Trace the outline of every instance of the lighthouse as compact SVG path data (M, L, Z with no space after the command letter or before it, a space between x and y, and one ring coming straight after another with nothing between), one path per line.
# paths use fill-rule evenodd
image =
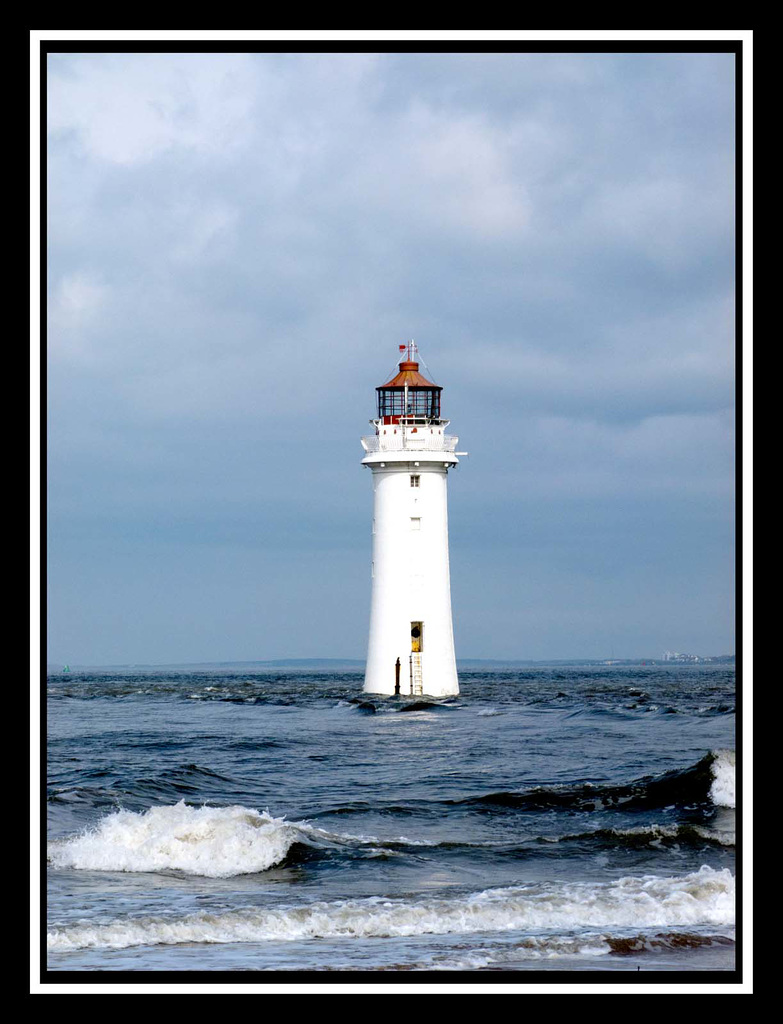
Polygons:
M447 478L449 469L458 465L457 437L445 434L450 422L441 416L441 387L420 373L416 344L399 346L402 357L392 378L377 388L376 417L370 421L375 433L360 440L366 454L361 463L371 469L374 498L372 528L371 605L369 638L364 691L381 694L448 696L459 693L454 647L450 589L447 504Z

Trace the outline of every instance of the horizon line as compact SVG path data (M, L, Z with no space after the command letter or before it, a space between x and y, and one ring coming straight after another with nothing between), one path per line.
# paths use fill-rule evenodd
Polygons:
M366 664L366 659L327 657L301 658L289 657L273 659L246 659L207 661L139 662L85 663L81 662L47 661L46 667L109 668L162 668L173 667L267 665L277 666L333 663L362 666ZM487 664L550 664L575 663L608 665L633 662L646 662L666 664L681 664L679 660L648 656L602 658L598 657L546 658L479 658L465 657L456 659L458 664L476 663ZM698 655L684 654L684 658L696 658L700 661L709 661L731 659L737 657L734 652L728 654L712 655Z

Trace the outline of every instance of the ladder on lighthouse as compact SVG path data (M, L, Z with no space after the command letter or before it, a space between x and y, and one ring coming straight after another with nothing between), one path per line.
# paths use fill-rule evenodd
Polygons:
M423 695L422 665L422 656L421 652L413 652L410 656L410 671L411 695Z

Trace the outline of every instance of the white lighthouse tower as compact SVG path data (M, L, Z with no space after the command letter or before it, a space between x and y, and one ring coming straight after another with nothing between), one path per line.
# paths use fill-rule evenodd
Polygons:
M374 492L371 613L368 652L364 688L367 693L445 696L459 693L453 639L448 546L447 471L458 464L456 449L458 438L444 433L450 421L441 418L441 388L420 374L415 342L399 348L404 354L395 376L377 389L377 418L370 421L376 432L360 441L366 453L362 464L371 468Z

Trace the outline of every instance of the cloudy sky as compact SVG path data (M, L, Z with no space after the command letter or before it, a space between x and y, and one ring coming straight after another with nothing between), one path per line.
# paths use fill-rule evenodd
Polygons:
M369 613L372 486L359 443L401 343L415 337L467 457L449 479L452 592L458 658L659 657L666 648L713 655L734 651L734 57L726 53L367 54L198 53L59 54L48 57L48 659L76 664L163 663L306 657L365 657Z

